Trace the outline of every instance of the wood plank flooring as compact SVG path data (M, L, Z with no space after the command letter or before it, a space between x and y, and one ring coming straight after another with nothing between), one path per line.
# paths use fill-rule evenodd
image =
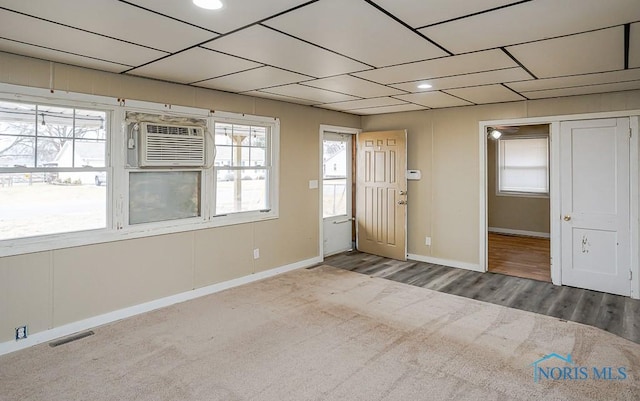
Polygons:
M504 274L543 281L551 282L550 267L550 239L504 235L493 233L488 233L488 270L491 272Z
M403 262L355 251L351 251L325 258L324 264L372 276L379 277L429 289L518 309L555 317L560 319L577 322L597 327L640 344L640 301L625 297L565 286L556 286L548 282L487 272L483 273L420 262L410 261Z

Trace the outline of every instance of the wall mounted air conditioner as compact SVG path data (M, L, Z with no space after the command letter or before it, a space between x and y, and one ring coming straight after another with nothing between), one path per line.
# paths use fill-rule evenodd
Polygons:
M162 124L147 122L140 123L140 167L174 167L178 166L191 167L205 166L205 137L203 127Z

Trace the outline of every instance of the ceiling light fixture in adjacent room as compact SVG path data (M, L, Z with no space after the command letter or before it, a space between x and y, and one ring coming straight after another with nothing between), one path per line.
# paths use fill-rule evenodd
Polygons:
M419 87L417 88L422 89L427 89L432 88L432 85L431 85L427 83L424 83L417 86Z
M193 3L197 6L206 9L211 10L215 10L219 9L223 7L223 3L219 0L193 0Z
M491 129L489 133L490 137L497 140L498 139L502 136L502 132L496 129Z

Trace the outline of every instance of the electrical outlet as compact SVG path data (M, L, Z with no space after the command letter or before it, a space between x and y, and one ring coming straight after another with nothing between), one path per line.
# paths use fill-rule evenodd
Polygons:
M429 236L425 237L425 245L427 246L431 246L431 237L427 237Z
M255 248L257 249L254 249L253 253L254 259L259 259L260 255L259 248Z
M17 327L15 330L15 339L16 341L26 339L28 335L28 333L27 326L25 325L23 326Z

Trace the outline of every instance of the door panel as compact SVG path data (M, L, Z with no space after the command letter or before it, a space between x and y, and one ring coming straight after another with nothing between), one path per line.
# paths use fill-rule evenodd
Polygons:
M358 135L357 164L358 168L357 181L357 247L361 251L400 260L406 260L406 131L393 131L362 133Z
M630 159L629 118L567 122L561 124L560 152L561 168L561 196L562 224L561 228L562 284L622 295L630 295L630 284L629 275L631 259L630 242Z
M340 134L325 132L323 136L323 186L322 190L323 202L323 255L326 256L352 249L352 138L351 134Z

